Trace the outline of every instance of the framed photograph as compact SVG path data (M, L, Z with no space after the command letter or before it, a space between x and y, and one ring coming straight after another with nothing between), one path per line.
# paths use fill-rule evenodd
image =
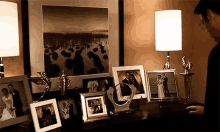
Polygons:
M30 61L31 77L39 77L38 72L46 72L47 76L50 77L52 82L51 91L56 91L60 89L55 85L61 75L64 69L65 73L69 78L73 87L77 86L82 88L82 80L89 77L104 77L111 76L111 67L115 66L119 66L119 52L115 52L119 50L119 17L118 0L42 0L28 0L29 20L30 50ZM37 93L44 92L44 85L35 82L31 82L33 93Z
M146 74L147 85L148 95L148 101L150 102L162 100L168 100L178 98L178 92L176 80L176 74L175 69L169 69L167 70L157 70L147 71Z
M131 94L131 89L126 85L122 85L120 84L125 83L131 85L132 85L136 88L136 92L133 98L134 99L146 98L147 96L146 91L147 93L145 79L144 69L143 65L138 65L136 66L128 66L116 67L112 67L115 84L117 87L116 88L118 101L124 101L128 100ZM121 85L116 85L119 84Z
M61 122L58 110L57 105L56 99L52 99L48 100L35 103L30 104L32 116L34 124L35 130L37 132L44 131L48 131L56 128L61 127Z
M113 82L113 78L111 77L101 77L99 78L93 78L87 79L83 79L83 87L85 90L85 92L99 92L108 90L109 88L110 87L114 85Z
M0 124L0 129L6 127L17 124L22 122L27 121L31 119L31 114L29 104L33 103L32 102L32 98L29 85L27 80L27 76L25 75L21 75L23 76L16 76L12 77L0 78Z
M80 93L81 96L82 110L83 115L82 116L84 123L87 122L91 122L97 120L105 119L109 118L107 108L108 110L107 104L106 106L107 101L105 96L106 92L98 92L96 93Z
M78 114L77 111L74 98L72 97L66 97L68 98L61 99L57 99L58 106L61 120L62 122L62 120L73 119L75 115L76 116Z

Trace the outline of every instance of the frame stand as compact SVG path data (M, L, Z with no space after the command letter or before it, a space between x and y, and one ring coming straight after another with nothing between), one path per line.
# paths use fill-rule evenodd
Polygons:
M180 73L180 75L184 76L184 80L185 90L185 97L186 99L185 104L188 105L195 102L195 99L192 97L190 97L190 93L192 80L192 75L195 75L195 73L187 73L189 74L185 73Z

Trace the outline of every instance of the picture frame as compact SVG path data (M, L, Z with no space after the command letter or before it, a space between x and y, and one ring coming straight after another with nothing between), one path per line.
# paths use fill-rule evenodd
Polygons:
M74 88L75 86L80 87L82 87L82 80L87 78L102 77L111 76L112 71L111 67L115 66L119 66L119 52L114 52L119 50L119 13L118 0L94 0L96 1L90 0L52 0L54 1L48 0L30 0L28 1L29 19L29 28L30 44L29 42L30 48L30 77L38 77L40 76L36 73L39 72L45 72L44 55L43 31L43 13L42 8L44 5L49 6L57 6L80 7L103 8L108 8L108 23L109 27L108 31L109 51L108 55L109 63L109 72L107 73L102 73L85 75L69 76L68 76L71 81L70 82L70 88ZM39 84L32 82L31 83L32 93L40 93L44 92L44 85ZM59 77L52 77L51 80L52 84L51 89L51 91L58 91L59 89L56 85L57 80L58 82Z
M163 69L159 70L152 70L146 71L147 88L148 102L165 101L174 100L172 99L177 99L179 96L177 85L176 69Z
M59 113L58 110L56 99L50 99L48 100L47 100L30 104L31 111L34 125L35 129L36 132L45 131L53 130L54 129L58 128L62 126Z
M61 120L61 122L65 120L73 119L76 115L78 115L76 107L75 100L73 97L67 97L63 98L57 99L57 103L58 107Z
M137 91L134 96L133 99L136 99L147 98L146 80L145 79L144 69L143 65L138 65L134 66L126 66L116 67L112 67L113 75L116 87L116 90L118 101L124 101L128 100L131 94L131 91L129 87L125 87L128 85L121 85L123 83L126 83L130 85L135 85L133 86L137 88ZM129 81L129 77L131 79L132 81ZM117 84L121 84L119 85Z
M21 75L23 76L16 76L12 77L0 78L0 90L1 88L0 95L0 120L0 129L6 127L17 124L27 121L31 119L31 114L29 106L33 101L32 98L29 85L27 80L27 76L25 75ZM5 92L8 91L9 95L10 94L7 98L4 94L3 91ZM8 112L9 109L11 112L10 116ZM6 101L3 101L7 99L7 103L4 102ZM12 90L14 89L13 93L9 91L13 91ZM16 100L16 102L14 102L13 100ZM12 102L13 101L13 103L14 104L9 103ZM7 90L3 90L3 89L7 89Z
M113 80L113 78L111 77L97 77L99 78L95 78L83 79L83 87L85 90L85 92L96 92L107 91L109 88L110 87L114 85Z
M91 122L98 120L108 119L109 117L108 102L107 104L106 92L97 92L95 93L80 93L81 101L82 114L82 118L84 123Z

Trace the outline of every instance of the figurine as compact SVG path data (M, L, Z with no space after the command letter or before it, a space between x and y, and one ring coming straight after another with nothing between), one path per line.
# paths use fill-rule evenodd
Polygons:
M61 94L62 98L64 96L66 96L68 87L70 86L70 80L65 74L63 69L62 73L61 78L60 76L58 83L57 81L57 85L61 90Z
M38 72L36 73L40 74L42 80L44 84L47 84L45 91L41 97L39 98L38 103L50 90L51 86L51 82L50 78L48 78L45 72Z
M189 71L192 69L193 65L191 61L190 63L190 60L185 56L183 56L182 59L182 65L185 70L185 74L189 74ZM186 59L186 60L185 61L185 59ZM186 63L186 61L187 61L187 62Z

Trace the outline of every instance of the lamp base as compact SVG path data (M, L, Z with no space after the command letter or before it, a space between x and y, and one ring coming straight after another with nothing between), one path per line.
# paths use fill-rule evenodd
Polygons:
M0 59L0 78L3 78L4 76L4 69L3 60L1 56Z
M169 50L167 53L167 59L165 64L164 65L163 69L170 69L170 61Z

